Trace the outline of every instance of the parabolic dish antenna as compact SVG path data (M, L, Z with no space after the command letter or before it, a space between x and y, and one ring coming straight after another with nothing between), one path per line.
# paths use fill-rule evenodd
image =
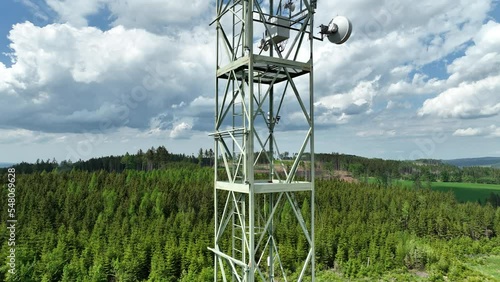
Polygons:
M320 33L328 38L329 41L336 44L342 44L348 40L351 34L352 30L352 23L346 17L342 16L337 16L331 20L328 26L322 25L320 26L321 30Z

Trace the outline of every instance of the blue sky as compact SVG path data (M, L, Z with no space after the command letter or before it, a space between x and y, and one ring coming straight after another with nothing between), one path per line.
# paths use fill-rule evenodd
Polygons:
M173 152L195 154L200 147L211 148L214 142L208 135L213 127L213 89L215 61L215 28L207 25L214 17L213 1L194 0L187 4L181 1L133 0L126 1L112 0L8 0L0 2L0 138L0 162L34 161L38 159L86 159L97 156L122 154L161 145ZM336 152L391 159L437 158L444 159L467 157L500 156L500 8L498 0L422 0L417 4L413 1L378 1L361 0L340 2L318 1L315 23L328 22L332 15L328 11L349 17L355 26L351 38L345 45L334 46L320 42L315 44L316 152ZM280 130L290 147L281 148L292 152L302 140L292 131L293 127L284 116Z
M28 11L24 5L19 2L9 1L2 1L0 4L0 11L2 11L2 15L1 19L0 30L1 37L0 38L0 51L2 54L0 57L0 61L6 64L10 65L10 58L3 54L11 51L8 46L10 42L7 37L8 34L14 24L31 19L33 18L32 13Z

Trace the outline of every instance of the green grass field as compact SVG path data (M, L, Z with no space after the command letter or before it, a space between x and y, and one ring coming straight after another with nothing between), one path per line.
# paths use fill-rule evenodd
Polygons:
M492 192L495 193L500 194L500 185L490 184L467 183L449 182L431 182L431 189L438 191L446 192L451 191L455 196L458 201L462 202L469 201L473 201L477 202L479 200L483 203L489 197ZM412 181L404 180L398 180L394 182L405 187L414 187L414 183ZM422 187L428 185L424 182L421 183Z
M466 201L476 201L481 200L482 203L489 197L492 192L495 193L500 194L500 185L487 184L467 183L440 182L434 182L430 185L432 189L438 191L452 191L457 199L458 200L463 202Z
M493 281L500 281L500 256L496 256L492 255L493 256L486 256L477 258L465 264L470 268L475 271L481 273L485 277L489 278Z
M489 255L485 256L478 256L466 259L462 262L467 272L462 279L454 281L475 281L496 282L500 281L500 256L496 255ZM393 270L389 272L384 273L383 276L378 278L377 281L451 281L442 276L422 271ZM317 281L345 281L348 280L339 273L330 270L317 272ZM362 278L347 279L350 281L357 281L361 282L370 281L374 281L373 277L366 277ZM460 269L456 271L464 271ZM429 280L428 276L432 276Z

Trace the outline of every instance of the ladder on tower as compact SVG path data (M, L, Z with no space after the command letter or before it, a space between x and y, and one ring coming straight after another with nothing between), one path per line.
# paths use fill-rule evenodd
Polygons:
M238 140L239 137L235 134L242 128L237 128L235 124L242 124L244 118L243 103L242 101L233 101L232 117L232 121L233 133L234 138ZM232 159L232 166L233 172L235 176L234 181L243 181L243 176L240 172L242 168L241 155L244 152L237 151L238 147L235 143L237 141L233 140L232 153L233 158ZM233 97L239 93L240 93L240 90L233 90ZM239 140L241 147L243 143L243 139ZM241 138L245 138L243 134L241 134Z
M233 209L232 222L232 237L231 241L232 247L232 257L243 262L247 261L246 260L246 242L245 235L247 227L246 224L246 202L244 193L235 195L235 200ZM243 281L243 276L246 270L244 269L240 269L241 271L237 273L233 272L232 281ZM241 272L241 276L239 275Z
M247 220L248 219L246 214L247 210L246 194L241 193L237 193L233 202L232 221L232 237L231 241L232 247L232 257L242 262L247 263L249 260L247 251L249 247L247 244L249 243L250 229ZM244 276L247 269L239 266L234 267L240 270L238 273L233 273L232 277L233 281L245 281ZM256 220L253 232L255 237L259 239L263 232L267 232L261 225L261 220Z
M238 51L242 51L243 40L241 34L242 36L244 26L243 17L242 9L243 10L242 0L235 0L235 2L232 8L233 16L233 36L232 40L233 48L233 60L234 60L238 58ZM240 29L236 30L237 27L240 27Z

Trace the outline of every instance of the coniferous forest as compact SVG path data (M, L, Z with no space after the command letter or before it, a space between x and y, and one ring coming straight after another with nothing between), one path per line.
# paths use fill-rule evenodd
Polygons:
M118 171L73 169L69 170L36 171L17 175L16 184L16 276L8 276L6 263L0 267L0 281L213 281L213 254L206 248L213 245L213 169L209 164L202 166L203 158L199 163L187 162L180 165L167 165L147 170L126 169ZM371 280L490 281L497 279L470 266L485 257L500 255L500 207L472 202L458 203L451 193L436 192L426 188L412 189L391 185L352 183L333 179L316 181L316 253L318 281ZM297 274L297 262L305 256L303 239L297 236L298 232L277 232L281 259L290 278ZM290 220L292 209L283 208L276 220L277 230L298 230L299 226ZM1 238L8 238L6 213L2 211L0 233ZM6 259L10 248L6 240L2 240L1 257ZM0 206L7 207L7 189L1 189ZM6 171L0 173L3 182L7 178ZM304 201L302 209L309 205Z

